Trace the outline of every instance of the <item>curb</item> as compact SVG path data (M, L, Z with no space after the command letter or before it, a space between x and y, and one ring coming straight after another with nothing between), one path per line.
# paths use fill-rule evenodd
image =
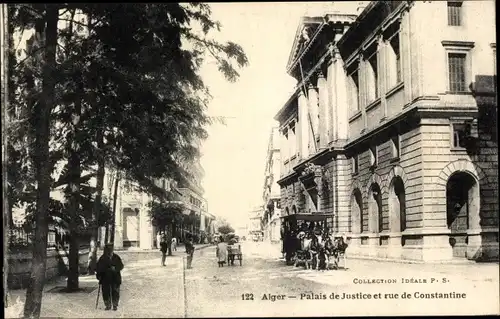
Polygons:
M386 263L399 264L422 264L445 265L467 265L476 264L478 263L469 260L463 261L459 260L439 261L433 261L413 260L409 260L389 258L385 258L365 256L354 255L352 256L348 255L346 256L348 259L359 260L367 260Z

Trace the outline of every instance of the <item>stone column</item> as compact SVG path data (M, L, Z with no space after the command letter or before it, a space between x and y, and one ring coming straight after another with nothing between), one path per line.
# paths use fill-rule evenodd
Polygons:
M384 111L384 115L381 121L385 120L387 116L387 104L385 96L388 88L388 77L390 73L389 68L388 58L387 51L387 44L384 40L383 36L380 34L378 41L378 63L380 72L378 77L379 79L379 94L381 101L381 105Z
M281 128L280 131L280 148L281 160L280 162L282 175L286 173L284 161L286 160L285 148L286 150L286 145L285 132L286 128Z
M117 202L115 214L115 224L114 245L114 249L123 249L123 216L122 193L123 189L121 181L118 186L117 198Z
M294 150L295 142L294 137L294 133L290 125L288 125L288 145L287 143L289 157L290 159L290 168L291 170L293 168L293 164L291 162L291 158L295 155Z
M358 73L359 85L358 96L359 94L359 109L361 110L363 123L364 123L363 132L367 127L366 104L367 106L368 95L367 74L366 69L367 71L367 65L369 62L364 59L364 55L360 54L358 59L359 61Z
M337 115L336 111L337 105L337 98L336 75L335 50L333 46L329 47L331 57L327 69L327 78L326 76L328 91L328 105L329 121L328 125L329 135L329 141L337 141Z
M297 155L298 151L298 147L296 121L294 120L292 120L289 126L289 131L291 135L291 156Z
M309 111L310 115L309 129L310 131L310 143L309 141L310 149L310 153L313 154L317 151L315 147L318 136L319 138L318 129L318 93L316 88L313 83L309 83L308 86ZM313 134L314 131L314 136Z
M349 135L348 109L346 76L343 65L343 61L337 48L335 51L335 84L336 91L335 116L334 120L336 120L337 126L337 139L344 141L348 139Z
M319 122L318 127L320 140L319 147L320 149L326 147L329 141L328 134L328 125L329 121L328 114L328 84L321 70L318 73L318 89L319 111Z
M203 213L201 213L200 220L200 231L205 231L206 227L205 222L205 217Z
M139 213L139 238L140 242L139 243L139 247L142 249L151 249L152 247L152 227L148 212L148 211L144 205L140 210Z
M410 25L410 21L408 13L405 9L401 14L399 21L400 30L398 35L399 37L399 41L401 69L401 78L404 83L404 88L405 104L411 102L412 98L412 85L411 70L410 33L409 27Z
M307 100L304 93L301 89L298 95L299 122L300 130L300 145L301 159L305 159L309 157L309 139L310 133L308 115L309 113Z

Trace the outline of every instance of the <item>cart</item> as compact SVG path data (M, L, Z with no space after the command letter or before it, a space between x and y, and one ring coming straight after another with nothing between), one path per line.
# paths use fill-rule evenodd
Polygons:
M314 213L310 214L295 214L283 216L281 217L283 227L283 251L285 255L285 260L287 265L297 265L297 263L305 263L307 258L307 253L302 250L300 241L296 236L302 231L307 232L320 228L324 233L329 233L329 230L333 229L333 215L321 213Z
M240 244L234 244L232 245L228 245L228 265L234 265L234 261L236 260L240 260L239 261L240 266L242 266L242 256L243 256Z

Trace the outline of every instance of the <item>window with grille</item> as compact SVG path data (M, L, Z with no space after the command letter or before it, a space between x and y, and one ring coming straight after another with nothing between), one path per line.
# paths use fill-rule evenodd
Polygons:
M448 60L449 92L464 92L467 90L466 77L466 61L467 55L464 53L448 53Z
M462 1L448 1L447 5L448 17L448 25L451 26L461 26L462 5Z

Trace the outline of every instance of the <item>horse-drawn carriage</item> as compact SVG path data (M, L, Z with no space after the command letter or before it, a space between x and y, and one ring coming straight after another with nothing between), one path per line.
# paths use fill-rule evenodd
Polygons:
M297 266L302 264L307 268L312 268L318 270L334 268L339 268L339 262L342 257L344 263L344 268L346 268L346 259L345 253L347 246L346 240L343 236L335 237L332 235L333 225L333 215L319 214L295 214L282 217L282 227L283 249L287 265L293 265Z

